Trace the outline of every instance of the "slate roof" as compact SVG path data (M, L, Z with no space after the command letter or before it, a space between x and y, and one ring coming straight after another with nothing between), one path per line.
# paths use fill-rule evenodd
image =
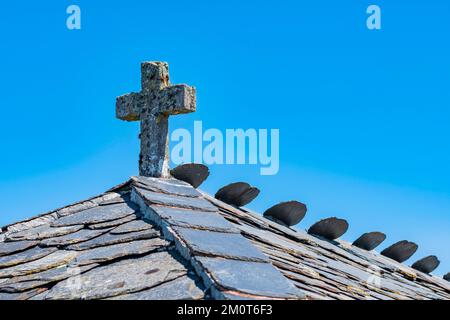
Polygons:
M229 205L179 180L134 177L130 180L96 197L2 228L0 235L0 300L11 299L30 300L56 299L450 299L450 283L443 279L420 272L372 251L366 251L341 240L330 241L277 223L247 209Z

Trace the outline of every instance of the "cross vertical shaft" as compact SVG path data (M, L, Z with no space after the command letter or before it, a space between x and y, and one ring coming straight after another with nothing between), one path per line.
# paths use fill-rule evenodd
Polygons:
M168 122L169 115L173 115L192 112L196 111L196 105L195 88L185 85L170 85L168 68L168 64L164 62L145 62L141 64L141 92L137 93L132 93L118 97L116 101L116 114L117 118L127 121L136 121L140 120L140 141L139 174L143 176L160 177L169 177Z

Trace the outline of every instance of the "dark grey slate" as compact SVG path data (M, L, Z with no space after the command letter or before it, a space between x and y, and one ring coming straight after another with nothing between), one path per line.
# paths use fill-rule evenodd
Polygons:
M38 243L37 241L17 241L13 242L0 242L0 257L4 256L5 255L9 255L18 252L23 251L29 248L36 246Z
M240 234L216 232L178 227L173 227L174 230L188 246L194 254L226 257L236 259L259 261L268 261L268 258L263 254L245 238Z
M273 206L264 212L263 216L288 227L298 224L302 219L303 219L307 211L306 205L297 201L289 201L287 202L283 202Z
M75 232L80 230L84 227L81 225L77 225L65 227L52 227L48 225L44 225L29 229L15 233L9 234L6 239L9 241L28 240L34 241L35 240L40 240L55 237L61 236Z
M129 193L107 200L105 200L99 203L100 206L115 204L130 202L130 194Z
M141 188L135 187L137 193L145 199L148 203L162 205L185 208L190 209L214 212L219 210L209 202L202 198L192 198L158 193L147 190Z
M404 240L396 243L385 249L381 252L381 254L394 260L401 263L407 260L417 251L418 247L418 245L412 242L411 242Z
M224 202L228 204L233 205L239 207L244 206L254 200L260 193L259 189L255 187L251 187L248 183L242 182L235 182L237 183L232 183L219 189L215 195L215 198Z
M77 275L92 269L98 265L89 265L78 268L71 268L66 266L54 268L49 270L32 275L28 276L16 277L4 283L0 283L0 292L16 293L21 292L27 291L35 288L47 286L52 283L63 280L72 276Z
M70 287L71 277L58 283L41 297L43 299L101 299L130 293L145 290L179 277L187 273L186 268L168 252L151 253L144 257L136 259L128 259L94 269L78 276L78 282L79 286L75 291Z
M115 204L104 206L97 206L93 208L89 209L70 215L63 217L57 220L52 223L53 226L63 226L78 225L99 223L118 219L123 218L137 211L137 207L133 203L129 202L130 203L123 203Z
M298 299L304 297L303 293L292 284L276 269L270 263L252 262L219 258L201 257L196 257L197 261L219 287L225 290L232 290L257 296L286 299Z
M95 230L98 229L103 229L113 227L115 227L134 220L138 219L138 215L134 214L131 214L123 218L109 221L100 223L92 224L88 225L87 228Z
M187 275L162 284L151 289L110 298L112 300L198 300L204 298L204 292L201 288L203 287L198 282L197 284L194 277Z
M152 229L152 225L150 223L143 220L135 220L121 225L113 229L110 233L113 234L122 234L126 233L142 231Z
M183 227L191 227L211 230L216 231L231 232L238 233L239 231L228 221L224 217L217 213L194 210L161 206L152 206L151 208L163 219L170 224Z
M160 179L149 177L144 177L141 176L132 178L135 180L134 185L145 189L159 193L162 193L175 195L189 197L199 197L201 194L191 186L181 181L173 179Z
M369 251L373 250L377 247L386 239L386 235L384 233L380 232L369 232L371 233L366 233L361 236L356 240L353 243L353 245L362 249Z
M450 281L450 273L447 273L446 276L445 274L443 278L448 281Z
M61 250L57 250L50 254L43 257L42 258L25 263L6 268L0 269L0 278L11 277L15 277L27 275L40 272L68 264L76 257L78 253L76 252Z
M326 239L330 240L334 240L340 237L347 231L349 226L347 221L333 217L319 221L309 228L308 233L314 235L320 236Z
M11 292L18 292L28 290L36 287L63 280L70 277L83 273L94 268L98 266L98 264L92 264L86 265L80 267L76 266L68 266L66 265L60 266L44 271L28 275L20 276L8 279L8 280L0 284L0 291Z
M107 246L99 247L81 252L79 256L72 262L72 265L87 265L95 263L101 263L129 256L142 255L161 248L166 247L171 243L167 241L159 238L155 238L147 240L141 240Z
M3 300L27 300L47 290L46 288L37 288L39 289L34 289L26 292L18 293L1 293L0 291L0 301Z
M159 236L161 234L157 231L152 229L150 230L141 231L137 232L134 232L126 234L115 235L110 233L105 234L93 239L80 243L68 246L67 249L72 250L84 250L104 246L121 243L133 241L137 240L141 240L154 238Z
M171 175L177 179L188 183L195 188L197 188L206 180L210 173L208 167L202 164L189 163L191 164L185 164L177 166L175 169L171 170Z
M16 253L12 255L0 257L0 268L4 268L13 266L21 264L39 259L48 255L56 251L56 248L49 248L33 247L33 248L23 251Z
M433 272L440 264L440 263L439 259L435 256L428 256L415 262L411 267L417 270L428 274L429 273Z
M83 229L74 233L59 237L52 238L41 241L41 246L65 246L82 242L92 239L101 235L109 231L109 229L89 230L91 229Z

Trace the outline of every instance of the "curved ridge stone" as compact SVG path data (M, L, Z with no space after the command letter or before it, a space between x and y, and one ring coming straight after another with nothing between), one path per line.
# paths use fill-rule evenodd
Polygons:
M233 205L239 207L244 206L252 201L259 195L260 191L258 188L250 186L248 183L242 182L235 182L237 183L232 183L219 189L215 195L215 198L224 202L228 204Z
M428 274L432 272L440 265L440 261L439 260L436 256L432 255L421 259L415 262L412 266L412 268L422 272Z
M365 233L356 240L353 243L353 245L362 249L369 251L373 250L377 247L386 239L386 235L384 233L380 232L368 232L370 233Z
M314 225L309 228L308 233L313 235L320 236L329 240L334 240L342 236L348 229L349 225L347 221L343 219L336 218L335 216L331 218L324 219L314 224Z
M210 173L208 167L202 164L191 163L187 164L180 165L175 168L170 172L173 177L177 179L188 183L195 188L198 188L208 177Z
M298 224L304 217L307 211L306 205L300 202L296 201L290 201L286 202L283 202L275 205L268 209L264 212L263 216L273 221L289 227Z
M385 256L394 260L401 263L407 260L417 251L418 247L418 245L412 242L411 242L404 240L396 243L385 249L381 252L381 255Z

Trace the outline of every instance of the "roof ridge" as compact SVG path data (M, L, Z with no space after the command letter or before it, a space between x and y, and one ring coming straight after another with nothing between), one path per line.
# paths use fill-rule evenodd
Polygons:
M217 207L213 205L191 186L174 184L170 185L170 181L178 180L159 180L136 177L133 184L131 198L140 208L145 217L162 229L163 236L168 240L174 241L176 249L194 268L203 281L206 288L210 290L211 296L216 299L240 299L244 298L263 299L302 299L306 296L301 290L297 288L279 271L272 264L266 255L248 240L221 215ZM141 184L146 184L148 188L141 188ZM162 193L153 192L148 189L157 190ZM187 195L187 190L191 190L191 194Z

